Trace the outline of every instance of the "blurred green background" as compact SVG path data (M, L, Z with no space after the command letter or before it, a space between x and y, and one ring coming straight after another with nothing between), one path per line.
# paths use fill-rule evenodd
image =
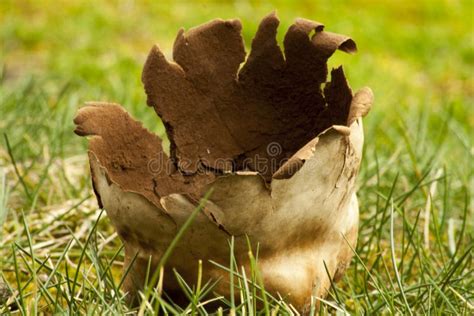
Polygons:
M402 258L399 265L404 283L410 291L410 303L418 311L456 304L466 307L465 298L472 301L472 256L459 258L462 251L470 252L473 236L472 224L474 173L473 161L474 97L474 0L375 1L371 0L331 1L90 1L83 0L57 1L0 0L0 131L9 142L2 140L0 149L0 177L7 178L0 190L0 219L6 239L0 238L0 264L13 271L12 240L26 248L28 244L20 217L25 212L35 242L40 243L38 256L59 252L67 245L58 229L45 230L50 224L48 216L53 210L80 204L80 211L73 211L56 223L57 227L80 231L79 226L94 216L97 206L92 195L86 157L87 140L74 136L72 118L84 101L97 100L119 102L148 128L163 136L165 131L153 110L145 105L145 95L140 79L142 67L151 46L157 42L170 59L173 42L179 28L187 29L215 18L239 18L243 25L243 37L248 47L262 17L275 9L281 21L278 37L281 42L286 30L297 16L324 23L328 31L349 35L357 42L359 52L353 56L338 52L330 60L331 67L342 64L353 90L369 85L375 93L375 105L364 121L366 138L364 159L359 179L361 212L359 247L360 260L369 266L379 283L396 302L397 309L404 304L393 282L388 246L390 241L387 212L390 198L395 201L398 218L395 233L397 254ZM342 286L346 290L347 309L363 310L377 299L377 294L367 294L373 280L359 265L353 264ZM435 283L443 287L449 282L457 292L426 292L420 284ZM100 227L106 236L114 233L110 225L105 223ZM439 193L431 193L434 184L439 182ZM456 252L453 245L459 236Z

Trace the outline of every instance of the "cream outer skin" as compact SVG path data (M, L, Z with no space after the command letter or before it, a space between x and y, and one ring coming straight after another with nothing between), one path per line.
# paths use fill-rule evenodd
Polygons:
M229 240L231 235L235 236L234 252L239 265L245 267L247 276L250 270L249 265L247 235L255 252L258 243L259 255L258 264L266 290L275 295L280 295L299 310L304 311L309 307L311 296L324 297L329 289L330 283L324 264L332 278L339 279L349 264L353 254L351 247L355 247L358 228L358 204L355 192L355 182L361 160L363 141L362 119L356 116L349 128L333 127L320 134L310 156L298 171L287 179L273 179L269 189L258 174L232 174L220 177L209 185L213 192L203 211L198 216L177 247L168 262L164 277L165 290L180 292L171 268L176 269L189 284L196 281L199 260L203 261L203 279L221 279L214 291L229 297L229 273L210 263L210 259L225 266L229 265ZM125 281L124 289L132 298L143 288L149 257L155 266L178 230L196 206L179 194L173 194L160 198L160 205L155 205L139 193L125 191L107 176L107 171L91 150L89 154L94 185L98 197L125 245L125 270L137 253L137 258Z

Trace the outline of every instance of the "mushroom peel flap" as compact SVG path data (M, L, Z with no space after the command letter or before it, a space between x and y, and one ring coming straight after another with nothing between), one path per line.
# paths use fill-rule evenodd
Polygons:
M170 142L170 155L164 154L161 139L147 130L118 104L93 102L80 109L74 120L78 136L89 136L89 156L93 186L99 205L105 209L125 246L125 267L134 262L123 284L131 299L143 288L150 259L152 267L156 265L178 230L196 207L200 198L212 188L213 192L168 261L164 276L164 288L169 294L182 291L170 268L175 268L187 282L194 283L198 272L198 259L203 261L203 278L218 280L215 292L229 297L229 273L210 262L229 265L229 236L235 236L234 254L239 266L250 269L247 239L259 252L259 268L266 291L284 297L299 310L306 310L313 295L324 297L329 289L330 278L339 279L350 262L358 231L358 206L355 183L361 160L363 141L362 117L369 112L373 99L371 90L364 87L353 96L341 67L331 70L331 80L327 82L327 59L338 49L351 53L357 49L351 38L323 31L323 24L299 18L286 32L283 53L275 38L279 21L273 13L262 19L247 59L241 34L241 23L237 20L215 20L187 31L179 30L173 50L173 62L168 62L157 46L153 47L145 64L142 77L149 104L162 119Z

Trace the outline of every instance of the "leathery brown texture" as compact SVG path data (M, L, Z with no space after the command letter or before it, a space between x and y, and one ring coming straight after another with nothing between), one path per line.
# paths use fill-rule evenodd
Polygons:
M347 52L356 52L355 43L347 37L323 31L323 24L299 18L288 30L284 39L284 56L275 38L279 21L273 13L262 20L252 44L251 52L241 70L238 69L245 58L244 44L241 35L241 23L237 20L226 21L216 20L185 32L181 29L175 41L173 52L174 63L167 61L157 45L152 48L144 68L142 78L148 98L148 104L153 106L165 124L171 144L171 157L182 172L194 174L201 165L219 171L253 170L258 172L268 181L279 166L305 144L331 125L346 125L352 94L345 79L342 67L333 70L331 80L324 89L324 95L321 86L327 79L327 60L337 48ZM270 161L267 148L271 142L281 145L281 152L271 158L277 164L272 169L266 162Z
M175 42L172 62L167 60L156 45L152 49L145 64L142 79L149 102L164 123L171 144L169 157L163 152L161 140L128 115L119 104L93 102L80 109L74 121L77 126L75 132L81 136L90 136L89 153L94 190L101 207L105 208L125 246L125 265L138 255L124 285L131 298L143 287L149 257L155 264L205 192L212 188L214 192L167 264L176 268L188 282L195 282L198 260L204 260L204 278L229 278L228 273L209 263L210 259L226 266L229 258L228 237L235 236L235 254L239 263L249 270L247 235L254 246L259 245L262 276L267 290L285 297L300 310L307 308L312 295L325 296L330 284L326 269L334 279L340 278L353 255L347 242L354 246L357 238L358 206L355 194L355 180L360 165L363 137L361 117L367 114L372 104L373 95L369 88L363 88L353 96L341 67L331 70L331 79L327 83L327 60L337 49L353 53L357 48L350 38L324 31L320 23L299 19L286 31L283 53L275 38L279 22L274 13L262 19L247 59L241 34L241 22L216 20L187 31L180 30ZM165 273L165 290L180 291L171 271ZM221 281L216 288L219 293L229 295L228 283Z

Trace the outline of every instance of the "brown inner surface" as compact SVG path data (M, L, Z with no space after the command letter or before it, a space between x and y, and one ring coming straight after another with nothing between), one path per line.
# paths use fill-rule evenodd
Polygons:
M185 175L178 171L169 158L163 151L160 138L146 130L140 123L132 118L120 105L108 103L94 103L88 105L80 110L74 121L76 125L75 133L81 136L92 136L89 142L89 153L91 161L97 159L102 167L107 170L106 176L119 185L126 191L140 193L156 206L160 206L160 197L175 193L187 194L192 200L198 200L201 196L203 187L215 179L215 174L204 169L193 175ZM93 182L96 175L92 174ZM97 196L100 204L100 197Z
M268 183L277 169L298 150L324 130L333 125L347 125L352 95L341 66L331 71L331 81L327 83L327 60L337 48L347 52L356 51L355 43L347 37L323 31L323 26L317 22L299 19L289 28L284 39L284 55L277 43L276 36L279 19L272 13L263 19L252 43L251 51L244 65L240 68L246 54L241 34L241 23L236 20L215 20L185 32L181 29L174 44L173 57L175 63L167 61L157 46L152 48L144 68L142 78L148 98L148 104L152 106L164 122L171 145L171 161L183 175L193 175L204 169L216 174L241 170L258 171Z

